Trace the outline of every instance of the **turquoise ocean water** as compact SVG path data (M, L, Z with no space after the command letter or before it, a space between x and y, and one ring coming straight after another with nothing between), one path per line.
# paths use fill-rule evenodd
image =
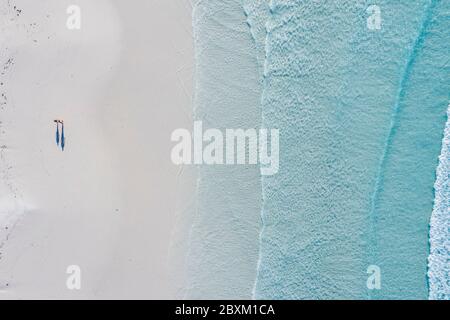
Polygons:
M196 116L209 121L211 127L263 127L280 129L280 170L277 175L260 177L254 169L201 169L197 198L197 219L192 230L192 287L202 287L203 282L214 283L214 289L204 289L205 294L213 292L222 285L229 294L240 291L243 297L251 295L258 299L330 299L345 298L368 299L426 299L435 290L448 291L448 287L429 285L448 277L448 243L428 234L435 195L434 189L450 91L450 2L433 0L377 1L382 21L380 30L370 30L367 25L367 9L374 1L350 0L327 1L273 0L235 0L197 2L194 19L196 33ZM381 271L381 290L369 290L366 285L367 267L377 265ZM430 258L430 271L441 278L426 277L431 244L440 260ZM243 273L225 271L243 261L245 266ZM447 205L435 222L446 218ZM447 181L436 186L449 187ZM225 245L226 252L217 249Z

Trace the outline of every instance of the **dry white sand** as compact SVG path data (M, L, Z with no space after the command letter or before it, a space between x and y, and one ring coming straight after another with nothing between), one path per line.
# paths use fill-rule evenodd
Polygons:
M176 272L183 266L169 266L169 251L176 222L176 203L189 200L192 179L185 177L180 187L180 169L170 162L170 134L174 129L192 126L191 112L193 57L191 26L191 6L189 0L76 0L81 9L81 30L66 29L67 7L73 2L64 0L0 0L0 48L2 108L0 112L0 264L0 299L31 298L172 298L175 293L171 280L177 278ZM66 286L66 267L77 264L82 269L81 290L69 290ZM63 153L56 145L53 119L60 118L65 120L66 148Z

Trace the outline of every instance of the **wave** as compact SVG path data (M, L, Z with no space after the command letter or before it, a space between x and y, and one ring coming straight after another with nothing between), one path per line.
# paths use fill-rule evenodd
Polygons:
M450 266L449 262L450 258L450 189L450 104L447 113L447 119L442 146L442 151L439 160L439 165L437 169L437 177L435 185L435 200L434 207L430 222L430 251L428 268L429 292L429 300L450 300Z

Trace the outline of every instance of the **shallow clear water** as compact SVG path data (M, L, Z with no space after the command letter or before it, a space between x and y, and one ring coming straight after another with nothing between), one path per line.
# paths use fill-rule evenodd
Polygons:
M250 299L254 282L256 262L258 258L261 202L261 182L258 166L226 166L222 165L210 166L198 166L197 200L194 222L190 232L188 263L188 286L185 298L195 298ZM193 17L196 62L194 114L195 119L203 121L203 129L216 128L221 130L225 128L259 128L261 122L260 99L261 94L260 81L254 43L250 34L240 0L209 0L198 2L195 7Z

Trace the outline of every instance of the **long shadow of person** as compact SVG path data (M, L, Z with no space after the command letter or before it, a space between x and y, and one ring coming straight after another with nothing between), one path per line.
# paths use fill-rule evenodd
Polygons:
M62 151L64 151L65 143L64 128L64 123L65 122L61 121L61 127L62 125L61 134L61 147Z

